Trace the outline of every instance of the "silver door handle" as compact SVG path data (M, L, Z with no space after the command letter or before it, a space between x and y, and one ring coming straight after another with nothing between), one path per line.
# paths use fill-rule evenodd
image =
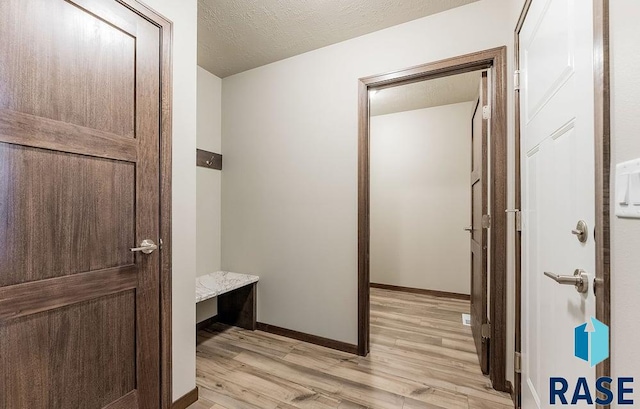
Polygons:
M588 290L588 275L585 271L577 268L572 276L564 275L559 275L549 272L544 272L544 275L552 279L558 283L564 285L574 285L576 289L579 293L586 293Z
M467 227L466 227L462 230L468 231L466 232L471 232L473 231L473 227L471 226Z
M140 243L140 247L130 248L131 253L132 252L141 252L145 254L149 254L151 253L159 247L151 240L149 239L145 239Z

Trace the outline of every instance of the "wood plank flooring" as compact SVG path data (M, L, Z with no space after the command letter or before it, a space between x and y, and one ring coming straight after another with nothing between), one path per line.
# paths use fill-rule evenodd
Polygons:
M461 313L469 313L469 301L450 299L371 288L371 353L365 358L258 331L253 332L218 324L197 333L197 382L200 400L189 409L246 409L335 408L342 409L365 408L397 409L440 408L501 409L514 408L509 395L492 390L488 378L481 374L470 328L462 325Z

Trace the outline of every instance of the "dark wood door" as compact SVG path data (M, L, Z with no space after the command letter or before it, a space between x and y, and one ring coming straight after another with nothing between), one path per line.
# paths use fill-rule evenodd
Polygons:
M148 255L129 251L144 239L159 241L160 29L121 4L110 0L1 0L0 5L0 408L154 408L160 407L159 250Z
M478 103L474 112L472 122L472 158L471 189L472 205L471 214L472 226L470 234L471 246L471 322L473 336L479 360L483 373L489 374L489 337L483 337L483 325L488 324L488 314L487 310L488 298L487 285L488 281L487 254L488 237L487 230L489 220L484 216L488 214L488 152L487 148L488 130L487 120L483 118L483 106L487 105L487 73L483 71L481 82Z

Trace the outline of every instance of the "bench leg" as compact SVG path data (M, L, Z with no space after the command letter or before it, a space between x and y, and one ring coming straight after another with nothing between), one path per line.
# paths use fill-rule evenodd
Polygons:
M256 330L256 322L257 318L256 313L256 283L249 285L218 296L218 314L219 322L230 325L250 330Z

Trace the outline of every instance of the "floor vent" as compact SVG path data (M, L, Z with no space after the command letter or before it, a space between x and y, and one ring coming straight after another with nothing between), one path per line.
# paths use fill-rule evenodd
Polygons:
M462 321L463 325L467 326L471 326L471 318L470 314L462 314Z

